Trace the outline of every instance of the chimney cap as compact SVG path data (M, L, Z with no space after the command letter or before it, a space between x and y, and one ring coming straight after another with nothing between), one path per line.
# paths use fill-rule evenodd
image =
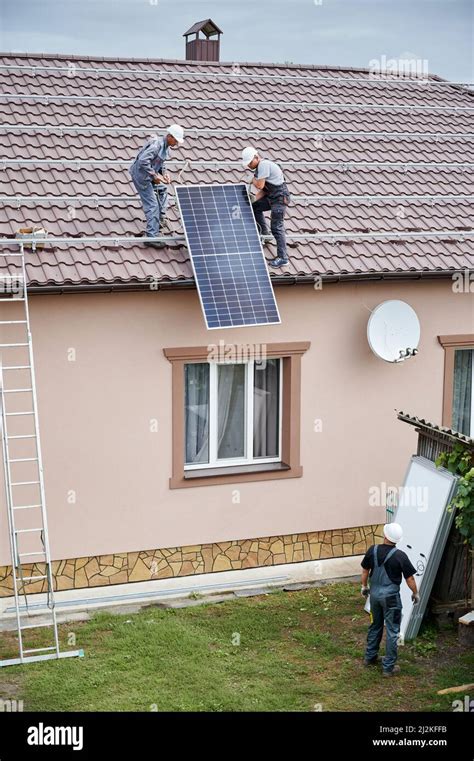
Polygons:
M182 35L186 37L191 34L198 33L201 31L206 35L204 36L209 37L215 34L223 34L222 30L210 19L206 19L196 23L187 31Z

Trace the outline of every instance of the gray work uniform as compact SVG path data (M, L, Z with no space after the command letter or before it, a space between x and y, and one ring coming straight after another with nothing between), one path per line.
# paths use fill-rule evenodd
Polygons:
M169 154L169 147L165 136L146 143L140 150L130 168L130 172L133 183L140 197L146 218L146 233L148 237L155 237L159 236L161 217L165 214L168 203L168 187L164 184L155 185L152 181L154 174L163 174L165 170L165 163Z
M255 179L265 179L265 184L263 189L264 195L261 199L254 201L252 205L256 221L262 235L266 235L269 231L263 213L265 211L271 211L270 229L277 243L277 256L285 260L288 259L284 221L287 207L290 201L290 196L282 170L275 162L265 159L261 159L255 171Z
M378 546L374 546L373 554L374 565L370 579L370 606L372 621L368 631L367 646L365 657L365 661L375 661L383 634L384 622L386 630L386 653L382 661L382 667L385 672L392 671L397 659L398 651L398 639L400 630L402 607L400 592L400 585L391 580L385 568L385 563L397 550L396 546L390 550L380 565L378 559Z

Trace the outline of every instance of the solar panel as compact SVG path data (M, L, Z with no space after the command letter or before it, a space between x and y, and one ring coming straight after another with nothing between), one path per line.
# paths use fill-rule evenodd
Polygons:
M176 187L176 194L205 321L208 329L276 324L281 322L246 186L242 184L230 185L192 185Z

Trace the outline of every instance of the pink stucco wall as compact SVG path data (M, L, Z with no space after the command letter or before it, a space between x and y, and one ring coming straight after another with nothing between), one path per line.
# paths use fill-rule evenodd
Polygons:
M30 300L52 555L56 559L371 524L383 521L385 510L368 505L368 488L381 483L400 484L410 455L416 450L416 436L412 428L396 420L395 407L441 423L444 352L436 335L474 332L473 296L452 293L450 280L428 282L326 285L321 292L305 286L276 288L282 320L281 326L206 332L196 291L35 296ZM311 341L311 348L302 358L301 478L171 490L167 482L171 474L171 366L163 354L163 347L205 345L220 339L235 342ZM401 365L387 364L373 356L365 339L369 310L390 297L406 300L417 310L423 333L418 356ZM3 486L0 504L0 565L9 563ZM150 420L158 419L158 433L150 433ZM322 419L322 432L314 432L314 419ZM67 360L70 348L76 351L76 361ZM70 491L77 493L75 505L68 502ZM240 503L234 503L239 489Z

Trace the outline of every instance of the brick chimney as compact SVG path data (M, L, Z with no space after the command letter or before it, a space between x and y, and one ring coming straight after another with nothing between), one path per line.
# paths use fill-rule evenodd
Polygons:
M214 61L216 62L220 60L220 36L222 32L210 18L196 23L183 35L186 39L186 60L199 61ZM216 37L218 39L210 39Z

